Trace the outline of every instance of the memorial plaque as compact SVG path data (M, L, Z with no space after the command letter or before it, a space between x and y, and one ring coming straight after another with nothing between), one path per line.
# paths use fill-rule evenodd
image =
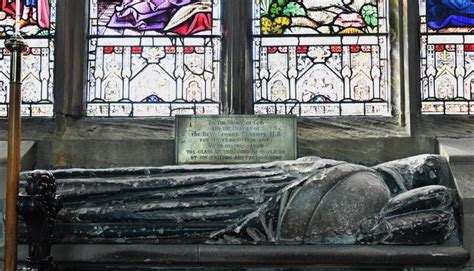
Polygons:
M296 143L297 139L296 131L297 121L295 116L284 116L235 115L231 116L176 116L176 158L178 164L250 163L283 160L295 160L297 149Z

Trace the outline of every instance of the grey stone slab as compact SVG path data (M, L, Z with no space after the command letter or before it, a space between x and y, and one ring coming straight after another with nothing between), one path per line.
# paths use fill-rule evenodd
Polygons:
M75 245L53 245L52 254L58 263L74 263L78 265L87 264L101 265L106 264L142 266L151 265L157 268L169 266L236 267L272 267L297 269L305 267L312 268L330 266L337 267L366 268L375 268L379 270L388 270L387 267L393 268L411 266L438 267L453 267L463 266L468 259L468 253L464 248L457 246L348 246L322 245L286 246L246 245L140 245L96 245L79 244ZM27 245L19 245L18 257L20 261L27 257ZM0 260L3 259L3 249L0 253Z
M463 138L459 139L443 138L438 139L439 144L439 148L440 154L446 157L450 163L456 163L463 162L461 163L474 162L474 138Z
M464 271L466 270L462 267L457 267L455 268L417 268L407 269L404 271Z
M474 269L474 221L474 217L473 213L468 215L464 215L462 218L463 240L463 246L470 252L471 256L470 260L466 263L465 267L471 268Z
M8 142L4 141L0 141L0 248L4 245L4 202L6 191L7 163L7 156ZM36 143L33 141L25 141L21 143L21 156L22 170L29 170L33 168L36 162Z
M240 266L264 266L266 265L282 267L321 266L378 267L430 266L462 266L467 260L469 255L461 247L453 246L351 246L329 245L299 246L268 246L264 247L258 246L218 246L202 245L200 248L200 260L201 264L205 265L210 263L217 264Z
M62 271L158 271L156 270L163 271L380 271L380 268L340 268L336 267L304 268L255 268L233 267L163 267L144 266L122 265L88 265L82 264L79 266L72 264L61 264L60 266ZM383 268L384 271L405 271L401 268ZM436 270L439 271L446 271L444 270Z
M7 162L7 158L8 142L6 141L0 141L0 165L6 164ZM21 157L23 157L28 153L30 152L33 147L34 147L35 143L34 141L22 141L20 149L21 153Z
M133 245L118 245L114 244L108 245L89 245L76 244L72 245L52 245L52 254L56 262L63 263L92 264L115 264L152 265L156 266L183 265L192 266L200 262L198 257L199 249L198 245L145 245L141 244ZM28 246L24 244L18 246L18 258L20 262L28 257ZM3 249L0 252L0 260L4 260Z
M7 164L0 164L0 199L5 199L6 188L5 187L7 175ZM0 209L0 213L1 212L2 209Z
M463 214L474 214L474 164L465 164L451 163L451 169L455 182L457 190L461 200Z
M4 200L0 198L0 248L4 246L4 211L3 213L4 207Z
M55 142L53 141L46 141L38 142L38 161L37 168L69 168L73 167L88 168L102 168L117 167L140 166L155 166L170 165L175 163L175 148L174 140L110 140L99 139L95 140L67 140Z
M33 141L22 141L20 148L21 152L21 156L22 170L28 170L32 169L36 162L36 143ZM0 141L0 199L4 199L6 190L7 160L8 141Z
M471 259L466 265L464 270L470 270L474 269L474 261L472 260L474 253L474 138L464 138L452 139L443 138L438 140L440 154L446 157L450 164L456 187L461 200L462 210L462 226L463 246L471 253Z

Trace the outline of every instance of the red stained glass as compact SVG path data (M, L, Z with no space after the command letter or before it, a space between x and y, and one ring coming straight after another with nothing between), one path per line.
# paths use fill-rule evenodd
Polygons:
M53 97L54 65L54 38L56 26L56 0L40 0L30 1L20 0L20 16L19 21L21 34L25 38L29 48L23 55L22 78L22 106L21 111L23 116L48 117L53 117ZM14 33L16 21L16 1L6 0L0 0L0 46L2 53L0 56L0 117L6 117L9 99L9 83L10 53L5 48L5 40Z

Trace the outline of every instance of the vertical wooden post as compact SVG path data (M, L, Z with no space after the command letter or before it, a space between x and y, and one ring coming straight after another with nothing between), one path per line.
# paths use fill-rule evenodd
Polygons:
M5 46L11 52L10 87L8 134L8 152L7 175L6 208L5 239L5 271L16 271L17 267L17 244L18 226L17 201L19 189L19 176L21 165L20 157L21 131L21 63L22 52L28 47L20 34L16 34L6 41Z

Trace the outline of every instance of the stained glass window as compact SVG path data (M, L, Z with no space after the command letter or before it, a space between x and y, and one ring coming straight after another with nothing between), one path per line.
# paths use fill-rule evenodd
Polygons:
M221 47L220 0L90 0L90 9L87 106L87 116L107 117L173 116L179 114L218 114L220 110L219 100L220 56Z
M56 11L56 0L20 0L20 30L27 42L29 49L23 53L22 80L22 105L21 112L23 116L39 116L48 117L53 116L53 97L54 43ZM15 23L15 12L16 4L15 0L0 0L0 102L0 117L6 117L8 113L10 70L10 53L5 47L5 40L14 33Z
M254 41L254 110L256 114L294 114L304 116L376 115L390 115L389 59L388 28L388 5L386 0L254 0L254 16L253 25Z
M474 30L474 2L470 0L420 0L421 32L421 79L422 101L422 112L426 114L474 114L474 38L471 34Z

